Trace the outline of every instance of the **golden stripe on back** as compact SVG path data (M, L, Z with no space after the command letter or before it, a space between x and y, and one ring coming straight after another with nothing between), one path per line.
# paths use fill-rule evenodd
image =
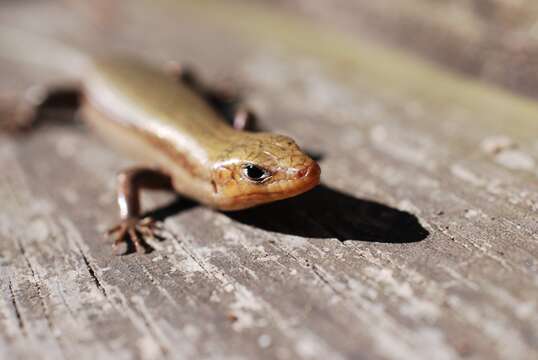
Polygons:
M202 161L210 159L227 145L230 137L235 135L235 130L225 123L205 101L202 97L180 82L164 72L149 65L135 60L134 59L100 59L95 61L94 72L90 78L88 91L96 103L113 102L115 104L102 104L109 109L118 109L119 119L143 130L150 130L178 146L178 151L188 151Z

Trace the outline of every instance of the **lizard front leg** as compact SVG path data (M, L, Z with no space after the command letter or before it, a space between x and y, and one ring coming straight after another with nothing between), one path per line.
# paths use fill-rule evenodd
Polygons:
M121 172L118 176L118 193L117 198L120 211L120 216L121 220L120 224L109 230L108 235L114 236L114 249L121 243L127 243L127 252L132 244L137 252L146 252L152 248L145 241L146 238L155 238L155 232L158 228L156 221L151 218L141 218L141 212L140 195L142 189L155 190L173 190L170 176L157 169L152 168L134 167Z

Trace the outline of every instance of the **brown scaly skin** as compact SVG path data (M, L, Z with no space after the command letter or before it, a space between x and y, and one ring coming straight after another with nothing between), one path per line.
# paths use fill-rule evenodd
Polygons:
M220 156L213 166L212 177L216 191L215 190L216 206L222 210L234 210L243 209L266 203L291 197L309 190L320 183L320 169L317 163L301 151L297 145L291 138L281 135L266 133L250 133L240 140L230 145ZM245 174L245 166L251 164L267 171L268 177L259 183L251 181Z

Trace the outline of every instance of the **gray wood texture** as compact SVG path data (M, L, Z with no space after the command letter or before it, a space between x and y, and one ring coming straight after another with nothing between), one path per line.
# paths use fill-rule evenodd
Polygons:
M116 6L100 0L89 6L80 2L8 1L0 2L0 24L21 26L68 40L91 51L106 48L131 52L158 64L170 59L192 64L207 84L236 88L259 116L262 128L292 136L304 147L321 158L323 185L304 196L263 207L227 215L162 194L145 194L145 207L164 222L164 241L156 243L154 253L112 256L110 241L103 238L103 231L117 220L114 174L131 163L96 139L82 126L72 123L73 113L51 109L42 115L54 121L23 137L0 136L0 359L198 359L534 359L538 358L538 103L456 74L405 53L294 14L269 2L129 1ZM57 74L4 61L0 62L0 99L5 110L28 85L53 82Z

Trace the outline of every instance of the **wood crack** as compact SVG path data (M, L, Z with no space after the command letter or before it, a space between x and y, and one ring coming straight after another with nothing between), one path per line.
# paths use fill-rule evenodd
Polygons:
M108 298L108 296L105 288L101 283L99 279L96 275L95 271L93 267L90 263L89 260L80 247L79 246L79 250L82 256L82 258L84 262L90 276L93 280L98 290L102 293L105 298ZM78 243L77 246L78 248Z
M20 252L24 259L31 273L32 278L34 281L35 288L36 288L39 300L46 322L51 334L55 338L58 345L63 358L65 358L64 349L59 333L56 328L52 320L48 307L46 303L46 298L44 294L40 283L41 281L39 276L32 265L25 250L23 245L18 238L16 241L18 245Z
M332 286L331 282L324 276L320 273L319 269L321 269L315 264L311 264L311 266L309 266L316 277L318 278L337 295L343 298L345 297L342 293ZM290 252L285 252L285 254L298 263L300 263L299 259L294 255ZM278 248L274 244L273 247Z
M8 286L10 293L11 302L13 306L18 325L19 328L23 336L28 336L24 322L21 315L21 312L17 303L15 292L12 285L12 281L10 279L8 285Z
M328 279L320 273L318 265L312 264L311 269L312 267L312 272L330 289L337 295L342 298L344 298L344 295L334 287Z

